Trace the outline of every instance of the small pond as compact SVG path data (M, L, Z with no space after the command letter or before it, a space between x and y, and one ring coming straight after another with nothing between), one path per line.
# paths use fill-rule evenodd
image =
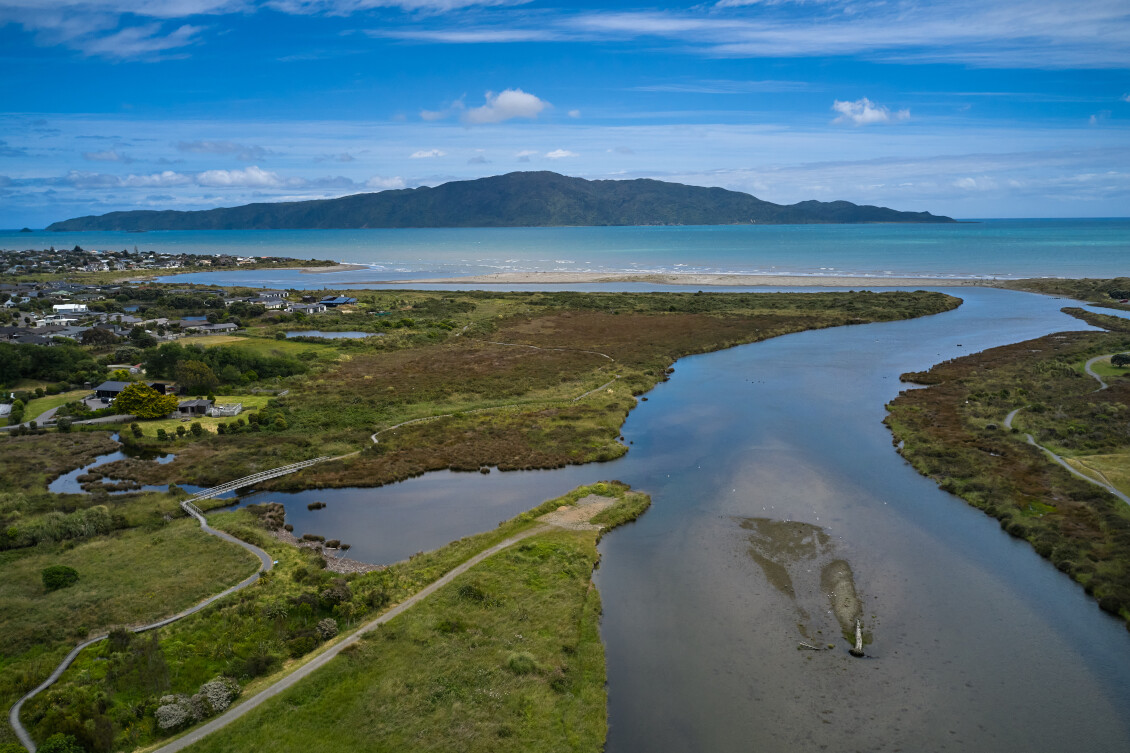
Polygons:
M48 492L62 494L86 494L77 478L97 467L131 457L147 460L151 460L161 465L167 464L175 460L175 455L168 453L158 453L146 452L123 446L116 451L98 456L91 462L62 475L51 482L48 486ZM145 491L167 491L167 485L146 485L137 489L122 491L111 491L110 494L121 494ZM114 434L112 438L117 442L120 435Z

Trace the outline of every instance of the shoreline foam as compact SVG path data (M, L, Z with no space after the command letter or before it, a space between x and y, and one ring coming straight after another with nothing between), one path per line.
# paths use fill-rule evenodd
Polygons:
M570 284L634 282L672 285L707 286L825 287L905 287L924 286L935 287L998 286L1001 281L995 278L941 278L908 276L900 277L871 277L855 275L831 275L827 276L743 274L725 273L704 274L700 273L657 273L543 272L514 272L454 277L395 280L352 280L344 284L387 284L391 285L416 284Z

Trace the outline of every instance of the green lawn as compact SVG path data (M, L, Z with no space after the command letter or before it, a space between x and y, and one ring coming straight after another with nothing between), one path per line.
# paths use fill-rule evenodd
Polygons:
M263 355L294 355L305 352L330 353L337 352L331 341L325 344L257 337L247 337L231 335L206 335L181 338L176 342L182 346L198 345L203 347L226 346L239 346Z
M47 411L90 395L93 391L86 389L80 389L35 399L29 402L25 411L25 420L36 420L38 416Z
M243 403L243 411L240 416L228 418L197 417L187 420L180 418L152 420L138 422L142 429L145 436L152 437L156 435L157 430L162 428L169 432L175 432L177 427L182 425L188 428L194 422L199 421L205 430L215 433L217 424L230 422L242 416L246 422L246 414L265 407L272 395L259 394L261 395L216 395L216 403L225 404Z

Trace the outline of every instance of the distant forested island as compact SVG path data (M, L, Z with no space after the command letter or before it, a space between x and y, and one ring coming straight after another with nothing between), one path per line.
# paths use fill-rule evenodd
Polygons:
M47 231L97 231L410 228L779 224L874 223L951 223L954 219L925 212L906 212L844 201L824 202L809 200L790 205L774 204L741 192L646 179L624 180L587 180L546 172L518 172L472 180L450 182L437 186L359 194L333 199L253 204L199 211L151 210L121 211L54 222Z

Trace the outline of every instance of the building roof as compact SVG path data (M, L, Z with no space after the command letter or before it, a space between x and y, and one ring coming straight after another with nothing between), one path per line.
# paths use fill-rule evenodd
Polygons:
M96 387L96 391L115 391L120 392L133 382L119 381L106 381Z

